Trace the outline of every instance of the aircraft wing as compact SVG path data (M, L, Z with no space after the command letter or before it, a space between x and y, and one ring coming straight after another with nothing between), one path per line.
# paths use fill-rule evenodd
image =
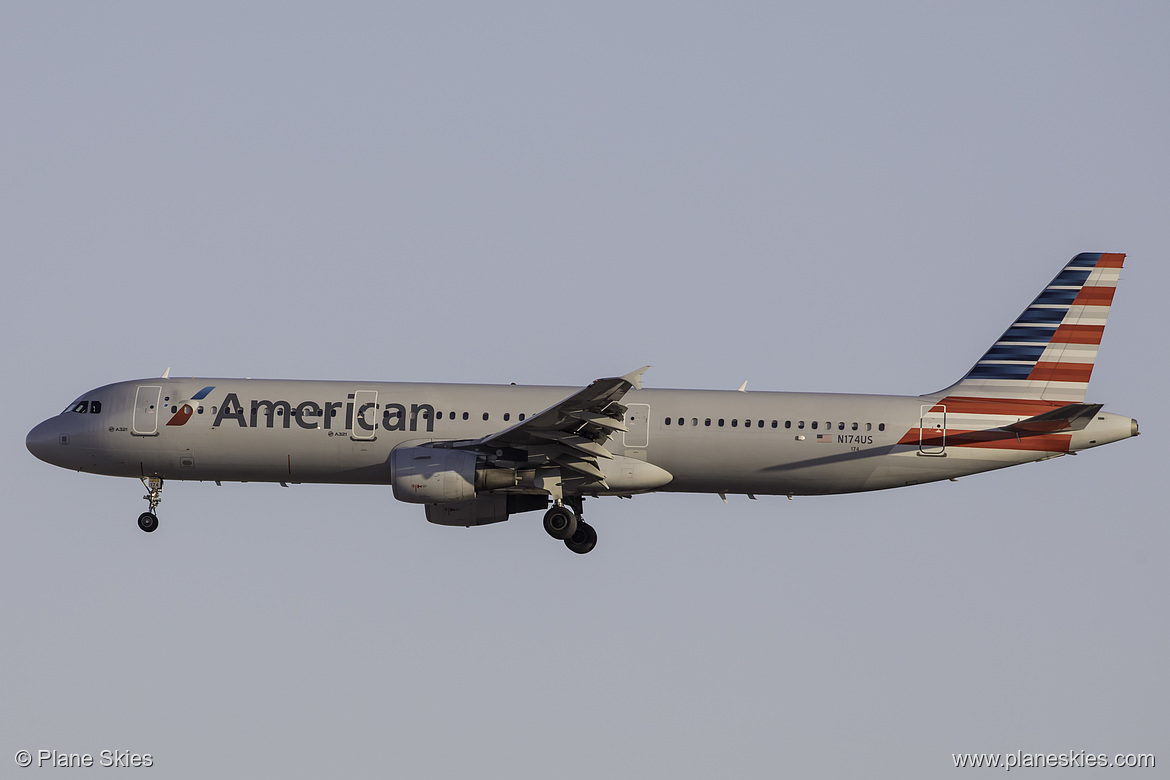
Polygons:
M641 376L650 366L645 366L624 376L599 379L579 391L539 413L503 430L470 442L460 442L459 448L485 451L522 450L524 460L543 459L590 478L604 482L604 475L597 465L597 458L612 459L613 455L604 446L614 431L627 431L624 421L627 408L619 402L631 388L641 389Z

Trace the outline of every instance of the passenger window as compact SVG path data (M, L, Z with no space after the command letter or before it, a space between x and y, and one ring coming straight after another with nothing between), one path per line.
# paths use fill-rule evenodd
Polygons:
M865 425L865 430L867 431L871 431L872 429L872 423L867 422Z
M805 425L805 423L803 420L798 422L797 428L800 429L804 429Z
M519 421L524 421L526 417L525 413L520 413L518 417Z
M818 422L816 421L812 421L811 424L811 428L815 430L816 429L818 428Z
M762 428L765 426L765 420L762 419L758 421L758 423L757 427Z
M885 429L885 423L879 423L878 428L879 431L884 431Z
M844 430L845 428L845 422L840 422L838 425L838 430Z
M668 426L672 424L672 418L670 417L665 417L664 421L665 425L667 425Z
M859 427L859 425L857 422L853 422L851 428L853 431L857 431Z
M696 418L692 418L692 425L693 427L698 425L698 419Z
M706 427L710 427L712 423L712 422L711 418L706 418L704 423Z
M488 412L484 412L482 416L484 421L488 421L489 419L489 414Z
M719 418L718 421L718 427L724 427L725 423L725 422L724 418Z
M469 413L465 411L462 414L462 419L466 421L467 420L469 419Z
M510 413L504 413L503 418L504 421L509 421L510 419Z
M792 425L791 420L786 420L784 426L787 429L791 429Z
M737 427L738 425L738 420L736 419L732 419L731 422L731 426L733 427Z
M776 428L778 427L778 421L776 420L772 420L771 425L771 427L775 429Z

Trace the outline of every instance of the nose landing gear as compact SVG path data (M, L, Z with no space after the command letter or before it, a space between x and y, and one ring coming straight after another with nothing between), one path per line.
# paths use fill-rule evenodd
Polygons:
M145 477L141 479L149 494L142 497L149 502L149 511L142 513L138 519L138 524L141 530L148 533L155 531L158 526L158 519L155 513L156 508L161 501L161 495L163 484L161 477Z

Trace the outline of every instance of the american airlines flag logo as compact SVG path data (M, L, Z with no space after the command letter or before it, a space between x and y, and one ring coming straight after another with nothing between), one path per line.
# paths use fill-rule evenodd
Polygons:
M817 443L832 443L833 439L833 434L818 434L816 438Z
M167 422L167 426L181 426L186 424L194 412L194 409L189 402L181 402L174 405L174 414L171 419ZM188 401L196 401L204 399L214 388L214 386L207 386L202 389L191 397Z

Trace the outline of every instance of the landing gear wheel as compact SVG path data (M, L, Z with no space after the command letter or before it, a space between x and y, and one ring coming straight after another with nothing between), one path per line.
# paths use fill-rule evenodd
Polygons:
M138 524L141 530L148 533L154 532L158 526L158 520L157 516L149 512L143 512L138 519Z
M544 517L544 528L551 537L558 540L568 540L576 531L579 525L576 515L566 506L553 506L546 513Z
M575 533L570 537L565 540L566 547L573 552L579 554L585 554L593 550L596 545L597 539L596 531L587 523L579 521Z

